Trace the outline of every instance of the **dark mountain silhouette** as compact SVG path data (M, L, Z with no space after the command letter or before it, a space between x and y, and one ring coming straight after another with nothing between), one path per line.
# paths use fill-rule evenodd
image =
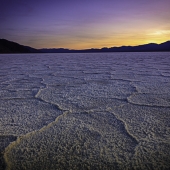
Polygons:
M3 39L0 39L0 53L36 53L40 52L39 50L26 46L21 45L17 43Z
M66 53L69 52L67 53L74 51L78 51L76 50L72 50L61 48L55 49L57 48L53 48L49 49L40 49L41 52L46 53Z
M105 47L100 49L91 48L91 49L78 50L74 50L61 48L43 49L37 49L26 46L21 45L17 43L9 41L4 39L0 39L0 53L84 53L103 52L157 52L166 51L170 51L170 41L165 42L160 44L153 43L141 45L135 46L129 46L113 47L109 48Z
M135 46L129 46L113 47L109 48L105 47L100 49L96 49L92 48L93 49L77 50L71 50L62 48L56 49L55 48L51 49L40 49L41 52L50 53L84 53L101 52L153 52L166 51L170 51L170 41L165 42L160 44L153 43L141 45Z

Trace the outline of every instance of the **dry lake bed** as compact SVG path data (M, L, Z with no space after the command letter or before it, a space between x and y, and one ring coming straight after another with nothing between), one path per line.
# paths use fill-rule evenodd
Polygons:
M124 169L131 170L144 170L151 169L166 170L170 169L170 53L165 52L153 53L100 53L78 54L0 54L0 150L1 154L0 159L0 169L15 170L84 170L88 169L93 170L120 170Z

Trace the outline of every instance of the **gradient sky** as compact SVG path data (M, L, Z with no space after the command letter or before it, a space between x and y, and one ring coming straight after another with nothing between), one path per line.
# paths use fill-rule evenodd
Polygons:
M170 0L28 0L30 1L22 0L1 0L0 5L0 38L3 38L36 48L65 48L76 49L97 48L117 46L128 45L138 45L152 42L159 43L170 40Z

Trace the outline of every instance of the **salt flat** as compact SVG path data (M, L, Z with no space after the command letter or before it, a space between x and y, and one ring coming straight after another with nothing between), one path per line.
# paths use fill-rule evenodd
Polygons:
M0 54L0 146L1 156L0 161L2 169L16 170L23 169L33 170L46 169L122 169L170 169L170 53L166 52L162 53L155 53L102 53L80 54Z

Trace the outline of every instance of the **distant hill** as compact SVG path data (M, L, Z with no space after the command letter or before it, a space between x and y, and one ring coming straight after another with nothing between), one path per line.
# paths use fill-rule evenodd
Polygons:
M3 39L0 39L0 53L36 53L40 52L39 50L26 46L21 45L17 43Z
M84 53L103 52L155 52L166 51L170 51L170 41L165 42L160 44L153 43L141 45L135 46L129 46L113 47L109 48L105 47L100 49L93 49L95 48L80 50L73 50L61 48L43 49L37 49L39 50L30 47L21 45L17 43L9 41L4 39L0 39L0 53Z
M109 48L105 47L100 49L96 49L90 48L92 49L78 50L71 50L62 48L54 49L56 48L50 49L40 49L41 52L48 53L84 53L101 52L153 52L166 51L170 51L170 41L165 42L160 44L153 43L141 45L135 46L129 46L113 47Z

